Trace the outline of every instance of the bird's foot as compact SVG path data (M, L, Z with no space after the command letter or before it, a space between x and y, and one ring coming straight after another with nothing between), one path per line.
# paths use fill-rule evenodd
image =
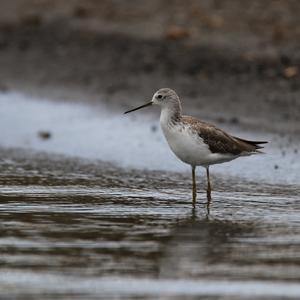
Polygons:
M207 190L207 202L206 206L207 210L207 215L209 215L210 211L210 206L212 198L211 197L211 190Z
M193 198L192 205L194 210L196 207L196 198Z

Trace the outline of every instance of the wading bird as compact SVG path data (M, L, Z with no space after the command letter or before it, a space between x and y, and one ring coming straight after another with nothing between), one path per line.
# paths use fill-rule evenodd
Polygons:
M211 124L202 121L190 116L186 116L182 115L181 102L176 92L168 88L162 88L154 94L151 101L143 105L125 112L126 114L151 105L157 105L161 107L160 124L165 137L171 149L180 160L190 165L192 170L192 175L193 189L192 188L193 205L194 209L196 204L196 186L195 171L197 166L201 166L206 169L207 181L207 208L208 214L211 200L211 188L209 170L210 165L227 162L242 156L247 156L260 153L259 149L264 148L259 145L266 143L265 141L251 141L242 139L231 135Z

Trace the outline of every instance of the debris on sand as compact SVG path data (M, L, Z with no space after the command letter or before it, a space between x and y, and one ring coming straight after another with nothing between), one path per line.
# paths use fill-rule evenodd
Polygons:
M151 127L151 131L154 132L155 132L159 129L158 128L156 125L152 125Z
M172 26L168 28L165 35L167 39L172 40L178 40L186 38L190 35L188 30L180 26L174 25L172 25Z
M296 76L297 76L299 70L297 66L290 66L286 68L285 68L283 72L284 77L287 78L292 78Z
M82 6L78 6L77 8L76 6L73 13L74 17L81 18L85 18L89 16L89 13L86 7Z
M52 136L51 132L49 131L39 131L38 133L38 137L43 140L47 140L51 138Z

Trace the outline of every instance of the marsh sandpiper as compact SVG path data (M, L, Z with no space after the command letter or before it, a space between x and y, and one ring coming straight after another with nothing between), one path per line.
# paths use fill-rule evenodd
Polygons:
M186 116L182 115L181 101L175 91L169 88L161 88L153 96L151 101L143 105L125 112L126 114L151 105L157 105L161 107L160 124L165 137L171 149L180 160L190 165L192 170L192 180L193 184L192 195L193 206L195 209L197 192L196 187L195 171L197 166L201 166L206 169L207 181L207 212L209 213L211 198L211 188L209 170L210 165L218 164L233 160L239 157L262 153L259 149L264 148L259 145L268 143L264 141L251 141L239 138L231 135L211 124L202 121L190 116Z

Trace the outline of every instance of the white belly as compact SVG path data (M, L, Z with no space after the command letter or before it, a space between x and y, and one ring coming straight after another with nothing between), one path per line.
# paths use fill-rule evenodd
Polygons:
M237 157L233 155L227 154L212 153L209 149L209 146L203 142L202 138L198 134L193 131L187 126L178 125L170 126L165 125L161 124L162 129L166 139L171 149L178 158L184 162L193 166L201 166L206 167L212 164L216 164L232 160Z

